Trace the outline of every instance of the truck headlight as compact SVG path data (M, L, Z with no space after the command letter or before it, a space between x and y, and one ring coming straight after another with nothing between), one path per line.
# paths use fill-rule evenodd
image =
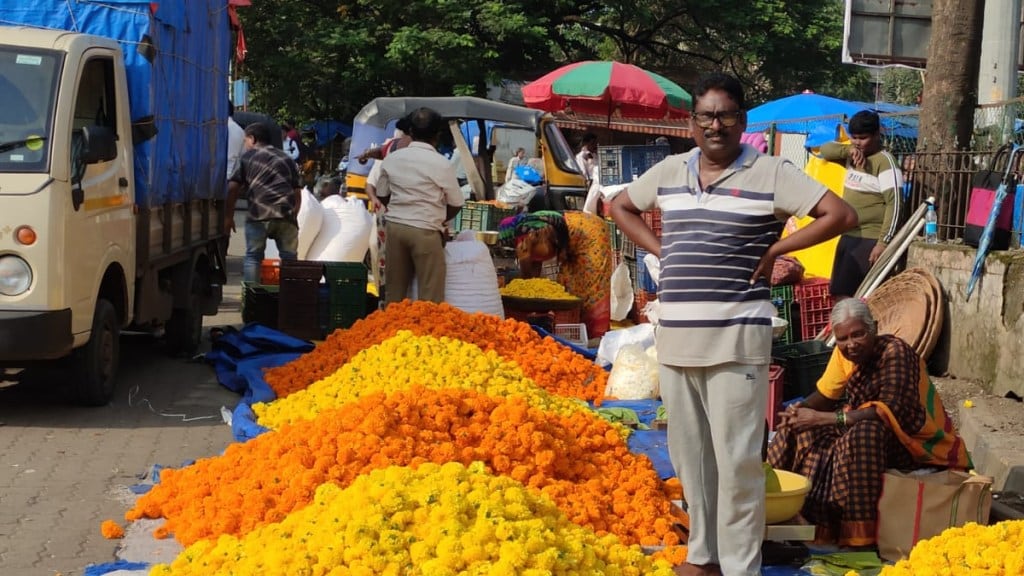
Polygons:
M27 291L32 283L32 272L30 267L26 261L17 256L9 255L0 257L0 294L7 296L17 296Z

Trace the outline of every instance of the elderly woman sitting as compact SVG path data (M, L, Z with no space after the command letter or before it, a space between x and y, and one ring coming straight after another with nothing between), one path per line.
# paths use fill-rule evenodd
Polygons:
M907 470L927 466L965 469L972 466L963 442L957 434L926 371L925 364L912 347L893 335L878 335L876 323L865 302L851 298L836 303L830 319L837 344L823 378L817 382L817 390L802 402L791 405L780 415L781 425L768 450L768 461L773 467L809 476L812 486L802 511L803 517L817 526L817 541L856 547L876 544L877 503L881 495L883 472L890 468Z

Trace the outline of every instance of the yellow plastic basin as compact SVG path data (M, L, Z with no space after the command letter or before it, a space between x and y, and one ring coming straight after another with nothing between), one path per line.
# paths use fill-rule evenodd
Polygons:
M775 524L785 522L796 516L800 511L811 486L809 479L802 475L787 471L775 469L781 488L780 492L766 494L766 524Z

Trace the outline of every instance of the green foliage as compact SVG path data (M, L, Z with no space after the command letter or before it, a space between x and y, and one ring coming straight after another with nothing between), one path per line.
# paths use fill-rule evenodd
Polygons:
M882 93L885 100L891 102L904 105L917 105L924 86L922 74L920 71L903 68L888 68L881 75L882 87Z
M849 99L872 99L867 71L840 63L843 17L841 0L607 0L603 1L527 0L261 0L240 11L250 52L240 75L249 78L255 107L287 119L351 118L369 99L389 95L484 95L487 84L503 78L531 80L562 64L583 59L617 59L650 68L688 87L701 73L719 69L737 75L746 86L751 104L808 89Z

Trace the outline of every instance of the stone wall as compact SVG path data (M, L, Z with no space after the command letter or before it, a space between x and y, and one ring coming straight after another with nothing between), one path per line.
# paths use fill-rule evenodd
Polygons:
M931 365L936 372L948 372L951 376L980 380L985 389L996 395L1002 396L1011 391L1024 398L1024 250L992 253L987 259L984 275L974 290L970 301L966 301L966 289L972 270L976 249L960 245L914 243L908 253L908 267L920 267L932 271L943 287L947 304L943 336L932 358Z

